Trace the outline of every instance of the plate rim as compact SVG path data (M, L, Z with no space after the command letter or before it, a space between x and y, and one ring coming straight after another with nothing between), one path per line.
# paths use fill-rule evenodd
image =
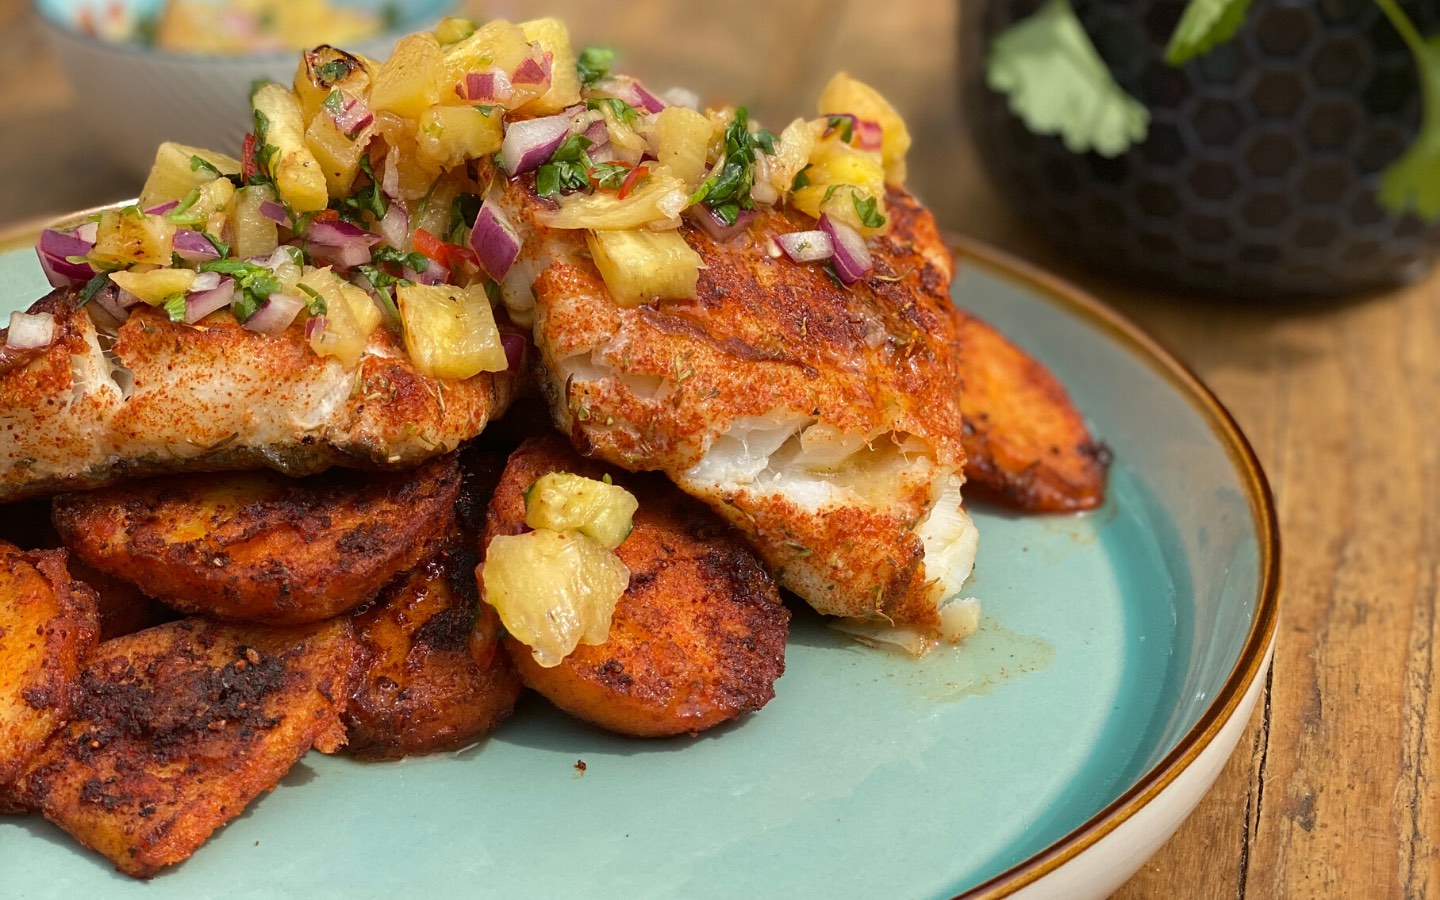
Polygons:
M975 262L994 274L1032 291L1049 304L1099 330L1178 391L1200 415L1225 450L1245 489L1260 556L1260 581L1254 618L1238 657L1222 685L1194 725L1169 753L1121 794L1059 840L1020 863L954 896L958 898L995 898L1009 896L1040 881L1082 855L1156 799L1217 739L1223 726L1234 717L1246 693L1265 669L1266 656L1278 626L1281 543L1273 494L1256 452L1230 412L1193 370L1139 326L1076 284L979 240L951 232L947 237L959 266Z
M1273 494L1256 453L1231 413L1194 371L1145 330L1079 286L1036 265L982 241L953 231L943 234L957 265L957 285L966 264L975 264L1038 295L1047 304L1097 330L1178 391L1206 423L1224 449L1244 488L1259 551L1260 579L1255 614L1240 653L1223 684L1194 725L1167 755L1145 772L1133 785L1060 839L1008 869L953 896L958 899L1007 897L1042 880L1082 855L1155 800L1215 741L1224 725L1234 717L1246 693L1261 673L1278 625L1281 543ZM137 201L131 200L101 204L65 214L40 216L0 229L0 254L17 251L34 242L42 230Z

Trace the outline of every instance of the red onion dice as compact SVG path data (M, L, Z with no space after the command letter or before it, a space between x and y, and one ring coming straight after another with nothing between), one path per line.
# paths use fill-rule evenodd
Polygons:
M834 219L827 214L821 216L819 223L821 229L831 236L834 253L833 257L835 270L842 283L850 285L864 278L873 269L873 262L865 241L858 231L847 224Z
M507 371L512 372L519 371L524 361L529 341L523 334L501 331L500 336L501 342L507 358Z
M723 242L744 231L749 222L754 216L753 211L739 210L734 224L728 225L706 205L702 203L690 207L685 211L687 216L716 243Z
M95 273L91 266L84 262L71 262L69 257L82 257L88 255L93 248L93 243L83 240L76 235L47 228L41 235L36 248L41 267L52 287L77 287L89 281Z
M511 122L506 129L498 157L500 165L512 176L526 173L545 163L570 134L571 118L564 114Z
M504 278L518 256L522 243L516 229L494 203L486 201L480 208L470 236L470 246L474 250L479 266L492 280L499 282Z
M32 350L47 347L54 341L56 324L53 314L47 313L26 313L17 311L11 313L6 342L7 347L18 350Z
M184 260L192 262L201 262L215 259L219 257L219 252L211 242L201 233L185 229L178 229L175 233L173 241L174 253Z
M774 240L789 259L798 263L816 262L832 258L834 254L834 246L830 234L821 230L812 230L780 234Z
M184 320L187 324L195 324L208 315L227 306L234 300L235 286L233 279L224 276L216 286L206 289L194 290L186 296Z
M513 85L508 75L498 68L492 67L486 71L468 73L462 83L457 86L457 92L466 100L476 103L498 103L509 99L513 93Z
M254 314L244 322L244 327L250 330L270 335L279 334L287 328L305 306L304 302L298 298L287 294L277 292L271 294Z

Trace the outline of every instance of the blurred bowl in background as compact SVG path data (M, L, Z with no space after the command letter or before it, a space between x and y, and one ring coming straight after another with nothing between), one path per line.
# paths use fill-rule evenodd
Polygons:
M97 149L142 178L149 171L159 142L170 140L239 156L242 140L252 126L249 99L253 83L260 79L291 83L299 61L299 50L264 51L239 56L168 51L138 41L114 42L87 32L81 25L82 17L118 13L152 17L163 5L162 0L35 0L34 7L59 61L76 92L84 127L95 133ZM388 57L396 39L408 33L431 28L455 6L453 0L407 0L403 3L380 0L331 0L333 5L365 9L380 15L387 25L372 37L351 43L342 49L383 60Z

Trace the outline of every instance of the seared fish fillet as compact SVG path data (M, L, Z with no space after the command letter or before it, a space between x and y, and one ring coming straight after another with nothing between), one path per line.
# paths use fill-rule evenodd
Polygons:
M660 469L685 491L707 503L744 533L781 582L823 613L888 623L940 627L942 602L957 594L973 563L977 536L960 502L963 463L960 377L954 353L956 317L948 295L953 263L932 219L906 192L892 189L887 200L892 222L889 233L873 242L874 274L849 288L840 287L817 266L796 265L769 251L773 235L812 228L815 221L790 210L758 211L745 232L720 245L687 226L684 237L703 259L696 299L629 308L614 305L578 233L547 229L545 210L522 179L506 185L504 202L525 238L524 251L505 286L507 305L526 315L523 283L533 277L534 335L553 418L581 452L631 470Z
M0 360L0 502L56 491L94 488L130 477L181 471L211 471L268 467L293 476L312 474L334 465L368 468L406 467L447 452L477 433L510 402L513 378L507 373L483 373L463 382L420 375L389 331L378 328L358 366L348 371L333 359L318 357L305 343L301 325L273 337L246 330L225 312L194 325L174 323L160 310L138 307L113 337L102 336L72 296L56 291L30 308L56 317L56 340L44 351Z

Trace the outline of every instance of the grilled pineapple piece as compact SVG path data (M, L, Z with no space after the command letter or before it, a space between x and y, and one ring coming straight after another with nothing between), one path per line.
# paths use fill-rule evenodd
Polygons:
M505 653L499 647L499 620L494 610L478 601L474 549L457 544L448 547L389 586L373 606L354 617L354 624L366 661L345 716L349 738L348 751L363 758L384 759L459 749L494 729L509 716L522 689Z
M324 172L305 142L306 127L300 100L285 86L272 82L261 85L252 96L251 101L256 116L258 136L267 147L276 151L268 163L269 173L274 179L281 199L298 213L313 212L327 208L328 196Z
M556 18L544 18L521 23L520 28L527 39L536 44L550 57L551 85L546 93L524 104L518 111L526 115L539 116L556 114L573 105L581 102L580 83L576 67L576 59L567 27Z
M709 119L700 112L680 106L668 106L656 116L652 129L652 137L657 161L683 182L687 190L694 190L704 178L707 168L706 158L712 135L712 127Z
M903 187L906 177L906 155L911 144L911 137L903 119L890 103L876 90L841 71L834 76L822 91L818 103L821 116L836 113L850 113L863 120L873 121L881 127L881 142L880 153L885 173L886 184Z
M400 40L389 58L375 74L370 87L369 99L370 107L377 112L389 112L404 118L417 119L425 110L442 100L441 84L444 80L444 59L438 42L431 33L410 34Z
M301 104L303 121L309 122L315 117L333 91L339 90L343 94L357 98L365 96L371 82L371 71L362 58L327 45L321 45L303 53L293 81L294 92Z
M231 251L236 258L249 258L267 256L277 248L279 235L277 224L260 211L264 202L277 200L277 195L271 185L253 185L235 190L227 210L227 217L232 229Z
M589 232L585 237L593 259L617 305L631 307L660 300L694 298L699 276L700 258L677 231L653 231L639 229L631 230Z
M457 106L437 106L424 111L419 120L416 136L418 150L432 166L449 168L463 165L469 160L492 155L500 149L503 137L502 110L497 107Z
M75 554L98 570L143 586L146 591L177 609L229 621L289 625L320 621L371 600L398 573L408 569L426 556L428 545L452 529L461 476L453 455L401 473L358 473L339 469L303 480L256 472L191 476L130 483L89 493L61 495L54 502L54 523Z
M406 347L416 368L424 374L439 378L467 379L483 372L503 372L508 368L508 362L488 299L482 287L460 288L448 285L428 285L408 284L397 287L397 301L404 326Z
M183 293L189 289L196 275L195 271L185 268L162 268L142 272L130 271L118 271L110 273L110 280L122 289L136 296L142 301L151 305L161 305L170 297Z
M270 789L312 747L332 753L345 742L339 715L352 687L358 651L348 619L295 629L241 628L191 618L146 630L102 644L83 669L72 721L52 735L14 784L13 793L23 805L43 811L46 817L129 875L147 877L190 856L218 827L239 815L253 798Z
M0 541L0 788L11 782L55 728L67 720L81 662L95 646L99 630L94 593L68 576L65 551L25 551Z
M154 163L141 191L138 203L143 208L149 208L171 201L182 201L194 190L199 189L212 181L217 170L221 175L239 174L241 162L225 154L168 141L159 146ZM193 162L198 157L206 165L198 165Z
M95 245L89 258L103 267L122 267L138 264L169 266L172 260L175 226L162 216L145 214L137 207L126 207L119 210L105 210L100 214Z
M633 527L632 517L639 505L632 494L617 485L566 472L551 472L540 477L525 494L525 523L533 528L560 531L573 530L581 532L596 540L603 548L613 550L622 543Z
M789 617L775 586L731 528L658 476L610 474L639 500L633 531L615 552L633 575L615 609L604 643L579 645L558 666L546 668L513 636L503 643L523 682L572 715L619 733L644 737L696 733L762 707L774 696L774 683L782 674ZM554 472L573 472L597 480L607 473L601 466L578 456L561 438L552 434L526 441L512 456L491 504L486 532L490 547L525 528L526 488Z

